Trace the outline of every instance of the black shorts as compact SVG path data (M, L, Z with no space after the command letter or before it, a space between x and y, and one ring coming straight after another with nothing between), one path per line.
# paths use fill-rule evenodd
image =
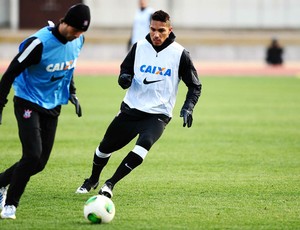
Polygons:
M109 126L99 146L99 150L104 153L111 153L120 149L126 145L137 136L138 136L136 144L144 148L149 151L153 144L159 139L163 132L170 119L169 117L168 119L164 116L153 114L145 114L138 116L130 115L121 111L114 119Z

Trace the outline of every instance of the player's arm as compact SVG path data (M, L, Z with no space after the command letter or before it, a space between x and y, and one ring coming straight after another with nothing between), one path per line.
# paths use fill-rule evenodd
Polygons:
M118 82L120 86L124 89L130 88L134 74L134 63L135 57L136 45L135 43L128 53L124 60L121 64L120 74L118 78Z
M179 75L188 88L188 92L187 92L185 101L182 107L180 114L181 117L183 117L183 126L191 127L193 119L192 115L193 111L194 108L201 94L202 85L198 77L198 75L193 63L188 52L184 50L181 57L180 62L179 71Z
M74 75L72 75L72 76L69 89L70 97L69 95L69 100L75 107L75 112L79 118L80 117L82 116L82 109L78 98L76 94L76 89L74 79ZM83 35L81 37L83 40L83 44L85 41L85 36ZM58 32L57 30L57 34L60 34ZM60 35L56 35L58 36Z
M16 77L28 67L34 64L35 64L39 63L41 56L42 50L43 48L41 43L37 41L36 42L36 38L31 38L27 40L27 42L20 49L20 51L11 62L2 77L0 83L0 125L1 123L1 117L3 108L7 102L7 97L10 91L12 85Z
M70 83L70 87L69 89L70 95L69 99L72 104L74 104L75 108L75 111L78 117L81 117L82 115L82 111L81 106L79 102L79 100L76 95L76 89L75 84L73 79L74 77L73 75Z

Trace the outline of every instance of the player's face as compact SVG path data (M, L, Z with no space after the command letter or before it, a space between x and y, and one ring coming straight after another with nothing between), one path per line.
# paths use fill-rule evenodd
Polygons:
M150 34L151 40L154 46L158 46L162 45L164 41L168 38L169 34L172 32L172 28L169 24L169 23L159 21L151 20L150 27Z
M62 23L60 28L60 32L62 36L63 36L69 41L71 41L79 37L84 31L79 30L65 23Z

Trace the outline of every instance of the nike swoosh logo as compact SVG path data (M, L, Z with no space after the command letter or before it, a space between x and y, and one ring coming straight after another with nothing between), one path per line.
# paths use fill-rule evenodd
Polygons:
M125 166L131 170L132 172L133 169L126 163L125 162Z
M50 82L53 82L61 79L65 76L56 77L52 76L50 80L52 81Z
M151 84L157 82L162 81L162 79L158 80L151 81L147 81L146 77L143 81L144 84Z

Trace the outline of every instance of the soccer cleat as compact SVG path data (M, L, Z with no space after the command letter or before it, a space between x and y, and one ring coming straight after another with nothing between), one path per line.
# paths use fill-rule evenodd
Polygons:
M113 191L113 184L110 182L105 182L105 183L101 188L99 192L100 195L103 195L109 198L112 198L113 196L112 189Z
M83 184L76 190L76 193L85 194L83 193L88 193L92 188L95 189L96 189L99 184L99 182L98 182L94 184L89 180L91 179L85 179Z
M1 218L4 219L16 219L16 207L13 205L5 205L1 213Z
M0 209L1 211L4 207L6 198L7 191L7 187L4 187L0 188Z

